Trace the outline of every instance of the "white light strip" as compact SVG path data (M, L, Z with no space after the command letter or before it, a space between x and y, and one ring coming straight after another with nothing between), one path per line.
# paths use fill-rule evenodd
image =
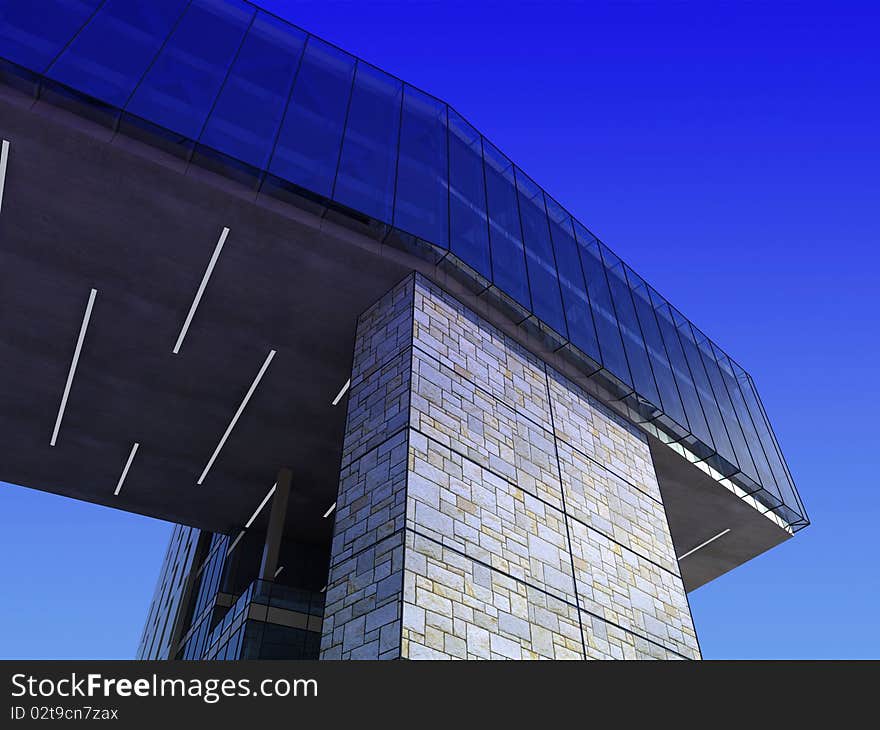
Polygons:
M226 555L227 559L231 553L245 534L245 530L242 530L235 539L230 546L227 551Z
M724 535L729 532L730 532L730 528L727 528L713 537L709 539L682 555L677 558L679 561L685 558L716 540Z
M342 388L334 399L331 404L333 406L337 406L349 388L351 384L351 379L349 378L343 386Z
M2 206L9 153L10 145L9 141L4 139L0 145L0 212L2 212Z
M92 311L97 291L96 289L91 289L86 309L65 386L56 420L50 443L51 446L55 446L68 399L73 380L75 374Z
M284 570L284 566L280 566L275 572L273 577L276 578L277 578L280 573Z
M268 492L262 501L251 516L245 525L245 529L249 529L268 501L272 496L277 486L277 481Z
M220 440L215 450L197 482L198 485L201 485L238 420L275 355L277 351L271 350L232 419Z
M320 593L325 593L327 588L326 584L319 592Z
M229 227L224 227L217 243L186 318L173 349L173 354L178 354L209 280L229 233Z
M337 502L334 502L323 515L323 518L327 518L334 511L336 507Z
M135 442L132 448L113 495L118 496L120 492L134 458L139 447L139 443Z

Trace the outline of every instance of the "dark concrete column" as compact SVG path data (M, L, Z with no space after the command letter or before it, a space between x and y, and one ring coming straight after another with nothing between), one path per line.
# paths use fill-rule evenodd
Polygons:
M289 469L283 468L278 473L275 491L273 496L260 570L260 580L273 580L276 571L284 529L288 500L291 486L292 474Z

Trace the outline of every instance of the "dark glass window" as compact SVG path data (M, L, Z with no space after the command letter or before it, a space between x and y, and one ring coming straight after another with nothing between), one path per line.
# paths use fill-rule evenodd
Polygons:
M672 372L665 346L657 322L646 283L630 269L623 265L632 294L633 303L662 402L664 413L685 429L689 428L687 419Z
M453 110L449 109L450 183L450 223L451 227L450 248L453 253L487 279L491 279L491 261L489 251L488 226L486 215L486 195L482 162L481 138L478 132L466 122Z
M750 414L728 356L712 343L710 343L729 397L744 433L751 455L760 478L759 482L769 493L777 498L781 499L780 493L773 476L762 444L755 427L752 416Z
M360 61L357 66L333 197L336 201L385 223L391 223L392 217L397 144L403 83L398 80Z
M200 143L261 169L267 165L300 60L306 37L303 32L280 20L261 12L255 19L239 52L203 132Z
M394 226L443 248L448 248L448 150L446 105L427 94L405 85L400 134L400 143L394 219Z
M607 277L597 239L577 221L573 221L584 275L591 304L602 357L602 365L615 377L632 387L633 383L623 346L621 335L608 284Z
M487 192L491 251L494 283L505 293L527 309L531 308L518 207L517 196L512 163L483 137L483 150Z
M108 0L48 71L51 78L116 107L122 108L187 6L187 0L156 0L146 3L134 3L129 0Z
M519 169L514 169L514 175L516 180L522 228L533 309L538 318L551 327L558 333L567 338L567 333L556 266L542 190Z
M255 13L253 6L239 0L193 0L180 22L138 87L126 108L128 112L190 139L197 139Z
M686 356L695 387L703 409L712 437L716 452L732 466L738 469L738 463L724 425L723 420L716 401L689 322L676 310L670 307L670 311L679 334L679 338Z
M668 303L654 291L650 292L660 330L687 417L690 432L708 447L714 449L714 442L704 416L701 403L696 390L690 370Z
M90 18L99 4L99 0L42 0L38 2L3 2L0 6L0 52L6 58L33 71L43 72L58 54Z
M760 484L759 478L741 427L736 414L731 403L710 343L704 334L696 328L692 327L699 351L703 360L715 400L722 415L727 432L737 458L740 469L746 476Z
M585 354L601 364L601 355L595 330L591 308L587 294L570 215L549 196L544 196L550 224L551 241L553 245L570 341Z
M798 510L800 515L805 517L806 513L794 486L789 473L759 397L750 376L734 364L735 371L745 400L762 443L784 503L793 509Z
M335 176L355 66L355 58L313 37L309 38L270 165L270 172L284 179L325 197L330 197Z

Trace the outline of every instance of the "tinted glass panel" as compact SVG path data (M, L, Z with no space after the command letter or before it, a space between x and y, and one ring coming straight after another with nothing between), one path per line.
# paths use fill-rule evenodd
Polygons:
M253 6L235 0L194 0L134 94L126 109L131 113L191 139L197 139L223 83L230 65L237 54L245 33L255 13Z
M582 226L574 220L574 227L584 275L590 300L602 358L602 364L609 372L622 381L632 386L632 379L623 346L617 318L612 302L605 269L597 240Z
M549 217L551 238L555 253L560 285L570 341L584 353L601 364L601 356L594 326L590 303L588 298L570 216L551 198L544 196Z
M749 477L759 483L759 478L737 416L729 399L727 391L709 342L703 333L692 327L706 370L714 396L724 420L728 435L735 452L741 470Z
M396 155L402 91L402 85L400 81L364 63L358 63L333 198L339 202L385 223L391 223L392 217Z
M330 197L335 176L355 65L354 58L310 36L270 165L270 172L325 197Z
M792 500L792 491L789 485L789 478L775 441L767 423L762 407L748 375L735 365L733 365L744 401L748 409L762 445L776 484L783 501L792 506L799 502Z
M664 343L657 322L646 283L632 271L628 267L624 267L631 290L636 313L661 398L664 413L684 428L688 429L688 423L671 368Z
M48 74L52 78L117 107L123 107L186 7L186 0L154 0L148 3L134 3L129 0L108 0L95 16L53 65Z
M651 297L654 304L658 324L687 417L689 428L692 434L710 448L714 448L714 443L703 413L702 406L697 393L686 357L675 325L668 304L652 290Z
M448 248L448 144L446 126L446 104L406 85L405 90L400 135L400 153L396 193L394 225L421 238L444 248Z
M512 163L484 138L483 142L484 164L486 180L494 284L524 307L531 308L519 217L516 191Z
M0 55L33 71L43 72L56 56L88 20L99 4L99 0L49 0L22 2L3 0L0 4Z
M690 323L675 310L671 310L690 369L692 377L706 417L717 453L735 467L739 466L731 444L719 410L701 357L692 332Z
M527 269L529 278L533 309L536 315L557 332L567 338L567 332L563 310L555 260L549 231L549 226L544 201L543 191L523 173L518 168L515 172L526 257Z
M449 109L450 181L450 218L451 232L450 243L451 251L487 279L491 279L491 264L489 252L488 224L486 216L486 196L482 160L482 148L480 134L451 109Z
M660 406L661 402L647 354L639 323L636 317L629 287L621 261L603 245L599 244L607 272L609 285L631 373L634 380L633 384L638 394L656 406Z
M253 23L232 67L200 140L201 143L261 169L267 165L305 42L305 34L286 23L261 12Z
M780 494L771 470L764 450L735 375L729 359L725 354L712 344L712 348L729 397L741 425L762 486L772 495L779 498Z

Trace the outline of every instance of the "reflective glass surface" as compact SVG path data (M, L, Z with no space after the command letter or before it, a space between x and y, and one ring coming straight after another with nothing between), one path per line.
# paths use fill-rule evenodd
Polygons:
M434 261L448 254L476 274L474 290L500 295L522 320L539 320L580 358L586 373L614 391L609 400L624 399L628 415L667 442L678 441L797 528L809 522L751 378L722 350L706 337L456 111L440 100L241 0L0 0L0 69L48 83L89 104L97 100L185 149L211 150L257 170L256 181L267 179L319 203L408 234L387 241L417 237L435 249Z

